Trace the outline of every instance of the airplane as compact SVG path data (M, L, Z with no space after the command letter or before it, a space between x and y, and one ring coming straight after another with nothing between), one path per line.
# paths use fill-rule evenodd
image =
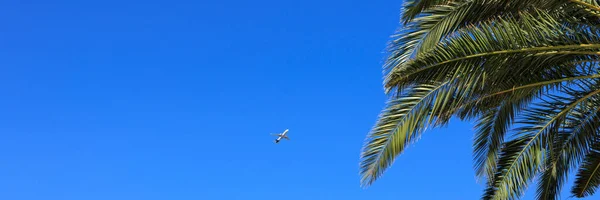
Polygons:
M279 134L273 134L271 135L278 136L278 137L275 141L275 143L279 143L282 138L284 138L288 140L290 140L288 136L286 135L289 130L287 128L283 133Z

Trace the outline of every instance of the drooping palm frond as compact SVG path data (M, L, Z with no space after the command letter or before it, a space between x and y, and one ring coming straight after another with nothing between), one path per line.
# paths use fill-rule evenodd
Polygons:
M473 0L471 1L463 1L455 2L442 6L438 6L426 11L428 16L413 20L417 22L420 20L428 22L420 24L428 25L429 30L423 39L422 44L418 50L421 53L426 52L436 45L439 41L458 29L466 27L476 22L486 21L514 16L518 16L517 14L529 11L542 10L553 10L562 3L557 1L537 0L514 0L510 1L498 0Z
M568 18L572 13L556 12L551 16L545 12L541 12L536 8L531 8L535 11L525 12L524 19L521 19L521 15L506 13L501 16L496 16L496 18L501 18L526 22L511 29L517 28L521 29L536 28L538 32L541 30L540 35L531 36L536 32L526 31L530 34L522 34L523 30L519 30L518 36L525 36L511 41L515 33L504 33L509 26L498 26L491 36L507 37L503 41L516 42L516 44L509 43L496 48L496 51L489 51L493 49L497 44L493 43L460 43L464 46L458 46L457 49L466 49L481 52L480 56L484 56L497 53L510 53L517 54L528 51L545 51L560 50L561 47L548 47L552 49L537 48L523 49L526 47L540 47L549 46L543 44L549 39L551 40L557 37L546 37L542 34L548 34L547 30L558 31L561 29L556 27L565 24L564 18ZM393 89L395 81L403 80L401 74L410 74L409 63L410 55L415 53L415 49L419 47L420 40L430 40L427 38L433 38L430 43L433 44L442 37L447 37L446 34L454 29L461 27L466 27L469 21L461 21L451 15L441 14L424 17L416 20L414 27L408 26L406 29L413 31L405 34L397 40L392 43L394 47L390 56L385 66L388 71L385 83L387 92ZM465 37L472 36L479 37L479 35L474 35L470 28L453 34L459 37ZM437 49L425 48L428 52L435 52L435 55L446 53L438 49L447 48L447 43L437 45ZM527 22L527 18L531 18L531 15L537 15L541 13L543 14L536 19L544 20L544 23L533 22L533 24ZM554 34L560 38L569 38L559 34ZM453 56L461 56L451 52L446 54ZM578 44L583 41L571 41L572 44ZM540 29L539 25L547 25L545 29ZM420 67L424 63L412 63ZM483 47L488 47L488 52L484 49L477 49ZM542 39L540 40L533 40L531 45L529 39ZM492 20L489 24L496 23L497 20ZM439 37L432 37L432 35L444 35ZM515 11L522 9L519 7L515 7ZM477 24L471 24L468 26L480 26ZM438 29L442 31L434 31L441 27L446 27ZM441 24L445 24L445 26L436 26ZM514 50L504 52L502 50ZM557 5L546 5L552 7ZM478 13L476 12L466 12L469 13ZM512 44L512 47L506 46ZM479 56L470 54L470 56ZM443 58L445 61L449 58ZM490 37L489 33L486 37ZM464 5L471 5L466 3ZM438 11L442 12L444 9ZM450 19L455 21L448 21Z
M553 147L548 148L551 150L546 150L546 158L544 162L542 168L545 169L541 171L536 194L536 199L543 200L558 200L560 196L560 190L564 183L569 171L569 165L570 161L567 156L561 155L556 155L557 152L553 151L555 145L559 145L561 139L557 138Z
M544 149L544 137L548 136L560 124L561 120L569 110L563 110L562 115L549 116L547 115L555 113L555 109L543 109L539 108L530 110L526 113L527 119L527 126L521 130L517 138L507 142L502 149L498 159L497 170L495 175L489 183L485 193L482 199L514 199L519 197L536 174L538 169L542 162Z
M459 107L468 111L467 115L472 114L468 112L478 112L483 113L477 120L474 144L474 162L477 175L481 177L492 177L496 170L496 165L497 155L503 142L508 128L513 122L517 114L528 104L534 99L539 97L548 92L555 91L561 87L568 86L571 82L581 80L590 79L594 77L600 78L600 75L586 76L585 70L581 70L582 67L578 67L579 63L567 63L544 69L539 69L543 71L532 71L531 76L517 76L522 78L515 80L506 80L503 84L499 84L496 90L490 90L492 94L488 94L482 97L475 97L475 100L470 102L459 105ZM492 108L490 111L482 112L474 108L480 109L488 106Z
M474 166L479 177L487 176L487 186L482 199L518 199L534 178L538 177L536 199L557 199L569 171L579 168L578 181L572 191L576 197L591 195L600 185L600 179L593 169L600 151L590 150L599 141L600 113L600 76L598 64L600 57L600 1L596 0L447 0L415 0L406 2L402 19L406 25L391 44L391 54L385 64L384 88L387 94L393 91L390 102L368 136L361 155L361 184L365 186L373 183L411 143L416 141L426 127L446 124L453 117L477 120L474 144ZM511 129L516 122L522 126L517 129ZM542 104L531 104L540 99Z
M476 131L474 145L475 164L476 174L479 176L488 176L490 179L496 171L496 159L497 161L499 151L504 141L505 136L516 115L530 99L524 99L526 101L512 102L508 100L504 101L500 106L484 113L479 119L475 127Z
M484 23L479 27L471 27L460 35L450 39L443 46L439 45L433 49L436 53L428 53L408 63L407 73L404 77L404 86L423 84L427 81L438 82L447 82L449 77L453 77L457 82L451 85L461 88L461 95L447 95L443 98L436 96L428 96L430 103L435 102L431 107L421 107L433 110L417 112L418 116L406 117L402 119L417 120L407 124L426 123L423 117L434 118L442 118L450 115L441 115L454 105L459 105L469 100L467 97L474 97L475 92L485 79L485 73L497 74L497 67L508 63L509 58L511 64L535 69L550 63L558 63L580 59L583 55L575 54L571 55L568 51L583 49L600 49L600 44L589 47L569 44L575 42L567 39L558 43L547 38L559 38L566 33L564 28L547 14L541 12L536 15L522 14L520 21L515 21L510 19L498 21L498 23ZM408 132L400 132L406 130L396 127L402 127L404 122L397 120L390 120L383 114L369 138L376 138L366 145L363 151L361 166L364 184L372 183L391 162L395 156L402 152L405 146L395 147L389 147L398 135L408 135L415 134L413 129L408 129ZM408 95L399 99L418 99L422 97ZM545 54L556 54L564 53L569 56L553 57ZM439 67L434 71L422 72L423 68L427 68ZM467 51L463 50L465 45L473 47ZM511 40L511 37L517 37L520 41ZM422 127L426 124L420 124L416 127ZM530 55L522 55L527 51ZM400 140L405 144L402 136ZM566 50L561 52L555 50Z
M471 119L475 117L480 113L485 113L484 110L499 107L506 99L516 103L521 100L525 100L529 101L533 98L537 98L549 92L558 90L559 88L564 87L563 83L569 84L573 82L588 79L595 79L600 78L600 74L584 68L590 68L595 62L589 59L583 59L575 61L569 61L549 67L532 71L527 75L511 77L498 77L494 84L493 88L489 88L481 93L476 95L469 101L463 104L458 105L447 111L446 115L457 113L462 120ZM580 66L583 64L587 66Z
M582 48L577 41L572 41L564 37L566 33L560 23L549 15L536 17L523 12L520 22L510 18L493 22L486 22L477 27L471 27L463 29L457 33L455 37L450 38L438 44L428 52L409 62L405 63L403 67L395 68L386 79L386 87L391 88L395 87L403 88L408 84L425 80L442 80L449 74L464 72L483 65L490 66L494 69L514 60L510 56L527 57L524 53L536 55L531 59L546 57L558 54L570 54L569 50ZM564 41L548 40L551 38L563 38ZM536 60L526 60L522 59L536 65ZM596 45L591 48L598 48L600 45Z
M472 101L458 105L458 108L462 109L467 112L461 115L461 119L468 115L473 115L477 113L483 113L477 119L474 146L474 150L475 168L478 176L483 176L492 177L496 170L496 162L499 151L509 127L513 122L516 115L528 105L533 99L541 97L544 94L559 89L561 85L568 85L570 82L594 77L592 76L583 76L588 73L581 73L577 66L579 63L568 62L551 67L533 70L527 70L532 74L528 76L504 77L501 75L495 75L501 82L496 83L496 88L486 91L483 96L475 96ZM491 108L491 110L483 112L481 108ZM449 113L457 112L455 107ZM510 73L520 73L511 70ZM600 75L595 75L597 79Z
M537 199L544 200L559 199L560 195L560 191L567 178L568 173L578 165L589 151L589 144L592 143L596 135L596 130L600 130L600 98L594 96L589 98L587 102L576 107L567 118L566 122L562 124L562 128L559 134L553 137L554 139L549 148L547 157L540 176L536 195ZM580 79L579 87L587 91L593 91L598 89L598 79ZM565 95L576 96L582 96L574 92L567 90ZM581 71L597 74L597 70L584 70Z
M416 140L426 124L426 120L430 111L429 110L436 97L442 93L450 93L452 81L449 80L444 82L431 84L422 84L417 86L406 95L396 100L388 102L387 108L382 111L379 121L368 136L362 153L360 166L362 175L361 182L364 186L370 184L376 180L393 161L396 155L404 151L408 144Z
M534 108L528 109L524 119L521 123L525 126L519 128L519 133L516 139L507 142L498 159L497 167L498 168L492 184L487 187L484 199L514 199L520 197L524 192L531 180L536 176L538 171L542 165L545 151L551 151L548 146L553 143L552 139L554 135L558 135L560 127L567 119L567 117L575 111L577 107L590 103L593 98L598 96L600 90L585 91L575 92L577 95L568 97L552 96L550 101L545 101Z
M592 148L591 152L587 155L585 161L581 166L577 174L574 187L572 189L572 193L577 197L584 197L589 196L594 194L596 190L600 185L600 144L597 140L600 138L596 138L596 143Z
M464 0L458 1L423 0L419 1L408 1L403 14L414 15L420 14L421 16L415 19L409 16L403 16L413 21L404 26L395 36L397 39L393 40L390 46L390 50L391 54L384 66L385 73L394 68L400 67L412 57L429 50L439 41L460 28L464 28L473 22L482 21L513 15L519 12L532 9L553 9L566 2L555 1L535 0L516 0L512 1L494 0L474 0L468 1Z

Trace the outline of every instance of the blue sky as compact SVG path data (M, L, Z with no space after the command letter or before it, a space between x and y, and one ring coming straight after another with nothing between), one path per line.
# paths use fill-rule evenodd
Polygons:
M381 66L389 36L397 27L402 1L278 1L270 0L248 1L136 1L5 1L0 4L0 16L3 20L0 43L0 109L0 199L23 200L71 200L248 199L324 200L329 199L478 199L483 187L475 182L471 159L472 124L460 122L443 129L428 131L418 143L410 148L383 177L370 188L360 189L358 170L359 154L366 134L374 123L385 100L382 89ZM291 140L275 145L271 134L287 129Z

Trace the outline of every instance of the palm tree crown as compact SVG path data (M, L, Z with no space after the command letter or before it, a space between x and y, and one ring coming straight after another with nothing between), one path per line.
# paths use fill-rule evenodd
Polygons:
M557 199L568 173L573 170L577 172L571 192L574 197L592 196L600 184L600 75L598 65L600 58L600 5L598 0L408 0L403 7L402 18L403 25L390 45L390 54L384 66L384 89L390 98L371 131L362 150L360 166L361 182L365 187L374 183L393 162L395 157L402 153L410 143L417 141L427 126L437 127L447 124L452 117L475 121L475 138L473 142L474 169L479 177L485 178L487 187L482 195L482 199L519 199L535 177L537 185L536 194L538 199Z

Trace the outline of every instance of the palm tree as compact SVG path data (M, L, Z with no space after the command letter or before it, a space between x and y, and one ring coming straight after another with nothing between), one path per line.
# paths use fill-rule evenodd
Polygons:
M390 45L390 54L384 66L384 88L389 100L368 136L362 150L360 166L361 184L366 187L374 183L393 162L395 157L402 153L410 143L416 142L426 127L439 127L447 124L451 118L456 117L462 120L475 120L474 159L474 168L478 177L486 179L486 188L483 192L482 199L519 199L530 183L537 177L536 198L541 199L557 199L569 172L576 170L576 175L571 193L575 197L592 196L600 184L600 71L598 63L600 59L600 4L597 0L408 0L403 7L402 18L403 26Z

